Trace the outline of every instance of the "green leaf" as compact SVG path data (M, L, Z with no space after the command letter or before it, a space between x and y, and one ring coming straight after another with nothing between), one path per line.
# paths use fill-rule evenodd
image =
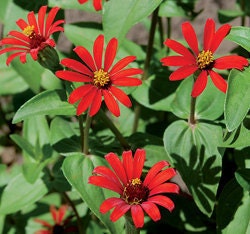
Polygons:
M162 1L163 0L154 0L152 3L152 0L136 0L138 1L130 0L126 0L126 4L124 4L124 0L118 0L114 1L110 1L106 3L105 8L103 12L103 23L104 33L107 38L110 39L115 36L121 42L131 27L137 23L144 18L151 14Z
M99 165L105 165L106 161L102 158L92 155L87 157L79 153L72 156L65 158L62 168L65 176L74 189L78 191L81 197L87 204L91 210L105 225L113 234L122 233L123 229L124 221L123 219L119 219L119 220L115 222L111 222L109 218L109 214L102 215L99 211L100 206L103 201L109 197L114 196L115 193L107 190L102 189L96 186L92 185L88 183L88 177L92 175L93 168Z
M229 75L228 88L227 94L226 95L224 115L225 115L225 121L228 131L232 131L238 127L240 125L247 114L249 110L250 106L250 69L249 67L242 71L236 70L232 70Z
M218 150L218 142L221 141L222 134L221 127L205 123L198 123L194 126L189 125L188 123L180 119L179 121L173 122L165 131L163 138L165 149L169 154L173 164L180 173L194 198L195 202L201 211L209 217L213 211L216 199L216 195L221 173L221 156Z
M195 115L197 119L215 120L223 114L224 97L224 93L221 92L215 87L210 79L208 79L207 87L200 96L198 96L196 100ZM176 95L172 103L172 110L174 114L180 118L189 119L190 111L191 93L193 85L193 80L191 76L182 81L176 92Z
M36 180L36 182L32 184L26 181L26 180L22 174L19 174L9 182L7 186L4 189L1 198L0 210L0 214L10 214L18 211L34 203L44 196L48 191L46 186L42 180L40 179Z
M222 9L218 10L218 14L219 22L223 24L224 23L226 23L233 20L234 19L241 16L244 16L244 12L241 10L239 5L237 3L236 7L237 8L232 10L230 9L231 10L226 9Z
M66 94L64 90L48 90L38 94L29 100L19 108L19 109L16 113L13 119L13 123L16 123L21 121L31 116L38 115L74 115L75 113L75 107L67 102L67 98Z
M238 233L248 233L247 230L249 225L250 217L250 200L249 191L244 191L237 183L234 178L226 185L221 194L219 198L217 212L217 221L219 233L225 234Z
M174 0L170 0L163 2L160 6L159 12L159 16L164 17L186 17L186 14L183 8L180 7L179 3Z
M245 169L240 169L236 171L235 176L235 177L237 181L241 186L244 190L249 191L250 191L250 168L243 168Z
M231 28L230 32L227 36L226 38L234 42L242 47L248 51L250 51L250 46L249 42L250 34L250 29L249 27L239 26L235 26Z

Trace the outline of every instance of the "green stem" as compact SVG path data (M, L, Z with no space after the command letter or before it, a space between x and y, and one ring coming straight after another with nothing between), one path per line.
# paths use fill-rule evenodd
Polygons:
M84 134L83 121L83 117L81 114L78 118L79 124L80 135L81 143L81 151L84 152Z
M246 13L245 4L245 0L241 0L240 3L241 10L244 12L243 16L241 18L241 26L245 26Z
M102 109L100 109L98 113L98 115L107 126L114 134L120 143L121 145L124 149L125 150L129 150L131 148L129 144L126 139L125 139L121 133L116 127L113 123L110 118L109 119L105 113L104 113Z
M83 148L83 152L86 156L89 152L89 132L91 124L92 118L89 114L87 114L86 121L85 120L84 136L83 142L84 146Z
M81 219L77 210L74 203L72 201L66 192L64 192L63 195L68 204L70 205L72 209L75 214L77 222L78 230L79 234L84 234L86 233L82 230Z
M130 215L126 214L125 217L125 230L126 234L140 234L140 229L138 229L136 228Z
M191 97L190 112L189 122L191 125L195 125L196 124L195 113L196 98L197 97Z

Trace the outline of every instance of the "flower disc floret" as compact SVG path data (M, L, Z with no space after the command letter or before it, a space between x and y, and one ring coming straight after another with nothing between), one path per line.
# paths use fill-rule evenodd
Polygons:
M98 69L100 70L94 72L93 83L96 87L100 88L104 88L103 87L108 85L110 82L110 80L108 72L106 72L102 69Z
M214 59L213 54L210 50L204 51L203 49L198 55L196 60L197 62L198 67L202 70L203 69L209 68L209 66L213 63Z

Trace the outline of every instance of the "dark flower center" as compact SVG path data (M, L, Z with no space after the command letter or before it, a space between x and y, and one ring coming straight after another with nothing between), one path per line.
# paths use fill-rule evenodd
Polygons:
M94 72L93 83L96 87L101 88L102 88L102 89L107 87L108 85L109 87L110 81L111 83L110 78L108 72L106 72L102 69L100 69Z
M26 26L28 27L24 28L23 33L27 36L29 37L30 41L30 49L33 49L41 46L42 43L46 41L44 37L40 35L35 33L33 24L32 26Z
M205 69L207 68L212 64L214 60L213 53L209 50L206 51L202 50L197 57L196 61L199 68L201 69Z
M64 232L64 227L60 225L57 224L53 226L53 228L52 233L55 234L63 234Z
M149 191L149 189L143 185L140 179L138 178L134 178L136 179L133 179L128 183L124 189L122 197L127 203L131 205L140 204L148 199Z

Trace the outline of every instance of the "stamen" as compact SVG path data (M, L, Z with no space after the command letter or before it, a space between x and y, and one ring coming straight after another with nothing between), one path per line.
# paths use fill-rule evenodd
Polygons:
M23 32L26 36L31 37L34 33L34 26L32 25L31 27L30 25L26 27L23 29Z
M213 53L209 50L206 51L202 50L197 57L196 61L198 66L200 69L204 69L208 67L211 63L213 63L214 60Z
M110 80L108 72L106 72L102 69L98 69L100 70L94 72L93 84L99 88L103 88L105 85L109 84Z

